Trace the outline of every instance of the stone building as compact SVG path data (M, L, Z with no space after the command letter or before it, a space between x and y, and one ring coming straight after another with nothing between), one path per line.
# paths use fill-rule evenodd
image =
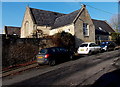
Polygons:
M16 37L20 38L20 34L21 32L20 31L21 27L8 26L4 26L4 30L6 37Z
M92 20L87 10L85 5L82 5L82 8L69 14L65 15L62 16L56 19L53 27L52 28L51 32L50 30L50 35L54 35L52 34L63 31L68 32L75 36L76 46L77 47L83 42L95 42L95 28Z
M42 10L28 7L26 7L26 11L24 16L21 28L21 38L39 38L45 36L53 35L55 34L63 31L71 33L74 37L75 35L76 47L77 47L83 42L94 42L99 40L103 40L104 39L109 40L110 36L110 32L114 32L114 30L110 27L108 23L104 21L92 19L91 18L86 8L86 5L82 5L81 9L80 9L68 14L66 14L55 12Z
M75 36L76 40L76 46L81 45L79 44L85 41L94 42L95 42L95 28L93 24L92 20L87 10L85 5L82 5L82 8L69 14L64 14L55 12L40 10L41 9L36 9L27 7L26 10L23 20L22 26L21 29L21 38L33 38L34 36L38 38L43 35L45 36L46 35L54 35L56 33L61 32L63 31L68 32ZM38 33L39 31L43 32L39 34Z
M107 41L111 40L112 39L111 34L111 33L115 32L113 28L112 30L112 27L106 22L108 21L100 20L92 19L93 23L95 26L95 38L96 42Z
M31 38L36 37L38 38L42 36L42 35L46 36L44 35L49 35L49 32L55 21L55 19L63 15L65 15L60 13L48 11L32 8L28 7L26 7L26 11L23 19L21 30L21 38Z

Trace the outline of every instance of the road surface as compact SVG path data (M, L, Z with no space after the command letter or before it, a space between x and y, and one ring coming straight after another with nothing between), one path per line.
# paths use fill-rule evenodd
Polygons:
M117 60L120 60L120 50L115 50L117 51L112 51L108 52L100 53L89 56L81 57L78 59L62 63L51 67L47 65L34 68L23 72L16 75L12 75L7 77L4 77L3 80L2 85L6 87L6 86L11 87L15 86L15 87L19 86L22 87L26 86L35 87L48 86L48 87L56 85L59 86L70 86L85 87L89 87L89 85L93 84L99 77L108 72L110 72L120 68L120 61Z

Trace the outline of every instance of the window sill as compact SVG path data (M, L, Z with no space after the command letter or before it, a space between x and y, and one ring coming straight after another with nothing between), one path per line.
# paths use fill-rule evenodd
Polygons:
M89 37L89 35L84 35L84 37Z

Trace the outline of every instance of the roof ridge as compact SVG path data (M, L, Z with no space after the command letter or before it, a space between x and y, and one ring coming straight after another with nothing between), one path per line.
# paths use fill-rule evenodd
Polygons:
M59 27L70 24L71 22L72 24L74 20L79 13L80 13L81 9L77 9L79 10L76 10L68 14L60 16L61 17L56 18L53 26L52 25L52 29L54 29L58 27ZM65 19L66 19L66 20L65 21ZM69 21L66 21L67 20Z
M57 20L59 18L70 15L73 13L79 11L77 10L81 10L80 9L76 10L68 14L66 14L55 19Z
M106 21L106 20L94 19L91 20L102 21Z
M62 14L66 15L67 14L57 12L45 10L34 8L28 7L31 9L33 9L43 11L49 12Z
M81 15L81 13L84 9L85 8L81 8L80 10L79 8L79 11L74 20L73 21L74 23L75 21L79 15L80 13Z
M20 28L22 27L12 26L4 26L7 27L11 27L16 28Z

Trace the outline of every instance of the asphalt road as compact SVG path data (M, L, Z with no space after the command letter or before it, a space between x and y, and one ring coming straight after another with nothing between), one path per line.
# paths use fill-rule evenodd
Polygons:
M14 75L6 77L3 78L3 82L2 83L3 87L5 86L9 86L13 87L14 86L16 87L20 86L40 87L44 86L42 87L48 86L48 87L56 85L59 86L70 86L85 87L89 87L89 85L93 84L99 77L108 72L110 72L120 68L119 64L120 64L118 60L120 60L120 50L115 50L117 51L112 51L108 52L95 54L90 56L80 57L80 58L75 60L62 63L51 67L47 65L34 68L23 72L16 75Z

